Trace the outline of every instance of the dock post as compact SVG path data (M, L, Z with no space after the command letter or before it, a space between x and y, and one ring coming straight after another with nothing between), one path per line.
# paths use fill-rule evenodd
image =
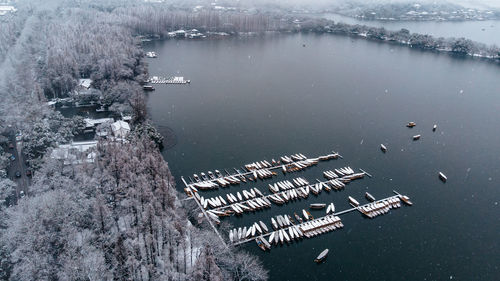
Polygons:
M369 177L372 178L372 177L373 176L362 169L360 168L358 169Z

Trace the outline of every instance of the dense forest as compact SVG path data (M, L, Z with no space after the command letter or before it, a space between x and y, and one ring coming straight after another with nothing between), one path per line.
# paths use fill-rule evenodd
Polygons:
M9 125L23 132L23 149L36 170L27 196L13 205L7 198L14 193L15 183L7 179L4 170L0 182L2 195L0 205L0 278L4 280L266 280L267 273L255 257L223 245L213 232L206 230L205 222L198 223L194 217L198 214L178 199L174 181L155 141L161 138L148 121L141 84L147 74L140 42L135 36L138 32L127 25L131 17L113 8L113 3L86 5L80 8L71 1L61 1L46 5L20 4L15 16L4 19L9 28L0 30L1 41L0 108L1 130L5 131ZM97 95L116 110L127 111L133 115L133 131L127 143L101 142L97 150L97 161L81 165L64 165L58 160L50 158L48 152L57 145L70 142L81 125L81 118L68 119L45 104L49 99L67 97L75 88L79 78L91 78ZM2 149L2 168L8 163Z
M197 29L204 33L223 32L233 35L245 32L309 32L342 34L464 56L472 56L498 62L500 49L461 38L436 38L404 30L396 31L357 25L350 25L319 19L299 18L277 13L205 10L194 12L165 5L131 1L110 1L102 2L61 0L48 3L40 1L18 2L18 12L1 19L0 40L0 132L11 126L23 132L23 150L36 170L27 196L12 205L8 199L16 188L5 172L9 154L0 147L0 279L18 280L267 280L267 273L255 257L222 244L206 226L206 221L197 226L197 212L179 200L171 174L159 151L160 137L147 119L147 111L141 84L148 75L139 36L165 37L168 32L178 29ZM48 100L71 96L80 78L93 79L93 96L117 112L131 114L133 131L127 143L102 142L98 147L96 161L83 165L64 165L48 156L48 152L57 145L67 143L82 129L82 118L66 118L46 104Z

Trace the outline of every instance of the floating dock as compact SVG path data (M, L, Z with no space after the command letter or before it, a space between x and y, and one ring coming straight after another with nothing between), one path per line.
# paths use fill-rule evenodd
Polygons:
M253 164L263 162L261 163L268 162L265 160L245 165L246 172L243 172L235 168L236 174L231 174L226 171L227 175L223 176L217 169L215 175L209 171L208 176L201 172L201 177L195 174L193 175L196 182L191 182L190 184L186 184L186 192L190 197L193 191L200 189L214 189L231 185L236 185L248 180L255 181L258 179L263 179L278 175L273 171L281 169L284 173L288 173L302 170L317 164L321 161L326 161L332 159L343 158L339 153L334 152L325 156L321 156L314 158L308 158L297 160L293 160L287 163L281 163L277 162L273 164L256 166L257 167L252 169Z
M341 211L330 215L326 215L312 220L309 220L280 229L284 231L289 231L289 228L299 227L300 230L304 229L306 230L310 228L310 225L314 225L314 223L331 219L351 212L358 211L363 214L363 213L360 209L364 208L373 204L385 204L382 202L388 202L394 199L401 200L402 195L394 191L397 195L392 196L372 202L362 205ZM236 246L250 242L255 241L256 237L253 237L246 239L233 243L232 245ZM257 236L264 238L270 236L273 232L277 232L278 230L267 233ZM309 237L304 235L300 237L310 238L323 233L330 232L327 230L322 232L321 231L316 234ZM339 226L336 228L342 228L342 226L337 223L339 222L341 223L340 219L336 219L333 224L337 224ZM315 225L321 225L316 228L321 228L324 226L320 224Z
M301 198L306 199L310 193L317 195L323 190L328 192L332 190L340 190L344 188L346 184L353 180L353 175L356 175L356 178L362 178L364 174L351 174L340 178L323 181L317 180L316 184L295 185L291 188L265 195L261 191L256 188L252 188L250 191L257 194L252 196L248 195L250 192L245 190L242 191L243 197L238 190L236 197L233 193L226 194L227 200L220 200L221 195L202 200L209 200L207 204L200 204L206 209L217 212L217 215L224 216L235 214L241 214L245 212L249 212L264 208L271 207L271 202L277 205L281 205ZM232 200L228 198L243 198L239 200ZM224 202L225 204L217 204ZM212 203L215 199L216 202ZM197 198L195 200L201 200ZM227 204L229 202L232 204Z
M152 84L189 84L191 81L187 79L184 79L184 77L175 76L173 77L165 77L153 76L149 78L147 82L151 83Z

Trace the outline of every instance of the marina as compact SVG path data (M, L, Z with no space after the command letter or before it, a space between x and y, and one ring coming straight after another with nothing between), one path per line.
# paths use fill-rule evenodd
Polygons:
M255 221L251 225L230 229L225 239L215 224L220 224L223 217L242 214L272 207L272 205L282 205L296 200L307 199L311 193L316 196L323 191L329 192L335 190L339 191L352 181L366 176L373 177L361 169L359 173L349 166L339 167L321 172L326 180L322 181L318 179L313 183L301 176L266 184L270 193L267 193L256 187L252 187L225 194L208 197L199 194L205 191L227 186L267 179L277 175L274 170L281 169L284 174L307 168L317 164L322 160L337 159L341 157L338 153L334 153L314 158L308 158L301 153L288 156L282 156L277 162L274 158L270 161L264 160L244 165L242 173L239 169L234 168L235 173L231 174L225 169L226 176L217 170L193 174L193 178L189 177L189 183L182 177L186 194L195 201L212 228L224 244L236 246L249 242L254 241L261 250L266 251L271 249L273 245L287 245L295 241L311 238L343 228L344 224L339 216L354 211L358 211L366 217L373 218L387 213L391 210L401 208L401 201L410 206L413 205L408 196L399 194L395 190L396 195L378 200L367 191L364 196L371 203L361 204L354 198L348 195L348 202L353 208L335 213L334 203L309 203L309 209L318 210L326 209L326 215L315 218L306 208L298 212L293 212L293 216L288 214L273 216L267 224L264 220Z

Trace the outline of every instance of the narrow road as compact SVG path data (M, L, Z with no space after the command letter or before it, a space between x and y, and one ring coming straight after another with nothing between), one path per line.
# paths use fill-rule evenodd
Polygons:
M16 201L21 195L21 191L23 191L25 195L28 191L28 187L30 183L30 178L26 176L27 167L24 158L23 154L21 153L22 149L22 141L16 141L16 137L14 128L9 135L9 139L12 144L15 144L13 148L8 151L10 153L15 157L15 160L11 161L10 165L8 169L8 175L11 180L17 183L16 194ZM20 172L20 177L16 177L16 172Z

